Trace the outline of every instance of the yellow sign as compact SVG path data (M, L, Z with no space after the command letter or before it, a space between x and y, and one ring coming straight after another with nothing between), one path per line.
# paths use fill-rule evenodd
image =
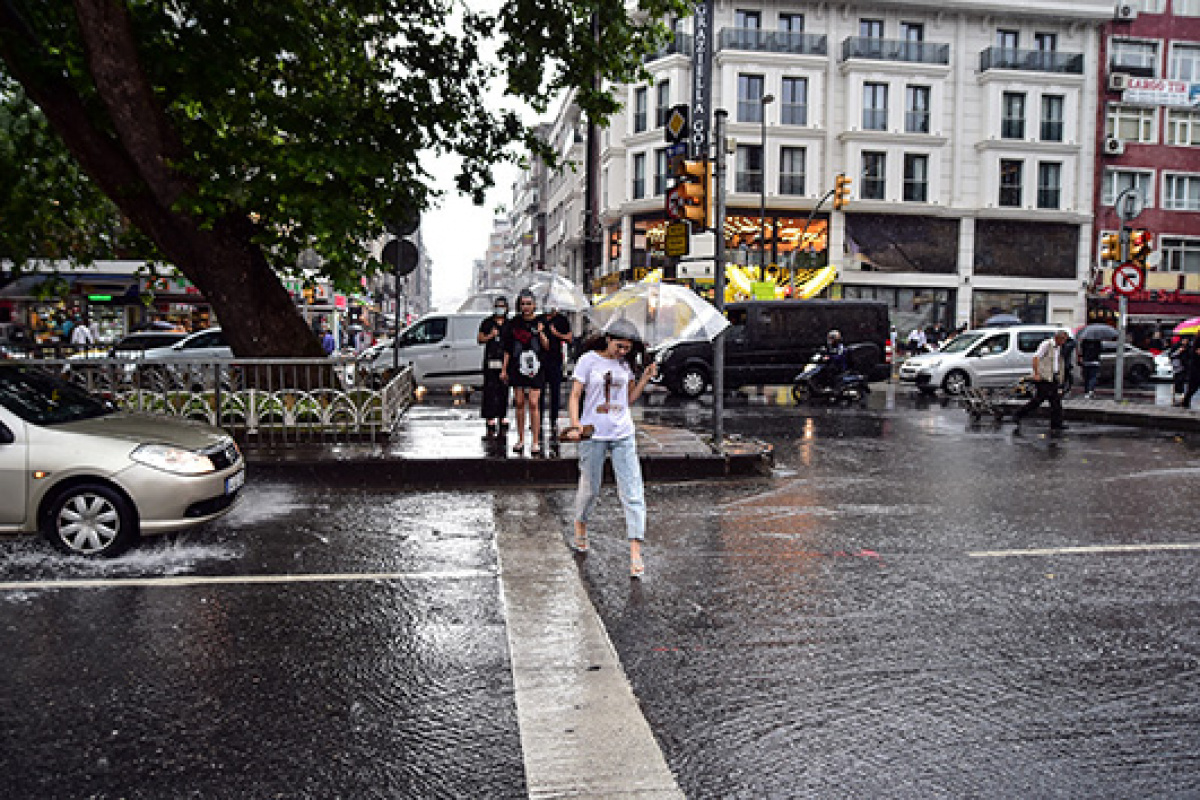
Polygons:
M664 243L665 253L668 257L679 257L689 254L689 237L688 224L683 221L671 222L667 227Z

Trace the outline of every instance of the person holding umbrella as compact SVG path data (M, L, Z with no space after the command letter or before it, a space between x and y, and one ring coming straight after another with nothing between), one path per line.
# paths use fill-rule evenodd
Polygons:
M1190 408L1191 400L1200 388L1200 334L1194 334L1187 347L1185 363L1187 371L1187 388L1180 403L1183 408Z
M596 338L575 367L568 405L571 426L561 436L566 441L579 441L578 459L580 475L575 507L573 548L580 553L588 550L587 528L588 520L601 487L605 459L610 456L625 518L627 536L630 546L630 576L639 579L645 574L642 547L646 524L644 489L636 447L635 428L630 409L657 373L657 364L650 363L639 377L635 377L638 357L644 350L636 326L619 318L610 324L603 335Z

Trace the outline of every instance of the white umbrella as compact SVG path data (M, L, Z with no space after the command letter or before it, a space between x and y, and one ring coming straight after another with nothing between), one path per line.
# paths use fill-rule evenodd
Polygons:
M552 272L536 271L519 276L516 282L516 292L528 291L533 294L539 310L555 308L561 311L574 312L586 310L590 305L585 294L574 282Z
M513 293L509 289L499 288L491 288L469 295L457 309L458 313L471 312L490 312L493 308L494 300L498 297L503 297L509 300L510 308L514 305L511 298Z
M656 348L668 341L713 341L729 324L728 320L713 306L686 287L678 284L644 282L627 286L594 305L588 314L595 326L606 331L617 321L624 320L635 326L641 340L649 347Z

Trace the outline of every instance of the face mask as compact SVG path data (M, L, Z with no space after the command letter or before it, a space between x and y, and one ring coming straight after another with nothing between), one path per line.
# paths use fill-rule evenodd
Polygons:
M498 316L507 315L507 308L503 306L495 306L494 309L494 315Z

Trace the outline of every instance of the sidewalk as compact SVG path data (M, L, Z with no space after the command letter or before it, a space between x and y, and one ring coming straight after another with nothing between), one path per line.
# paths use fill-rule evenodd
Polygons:
M1200 432L1200 400L1194 401L1194 408L1190 410L1172 405L1179 396L1173 395L1169 384L1153 384L1149 389L1127 390L1120 404L1113 399L1111 388L1099 391L1095 397L1089 399L1075 392L1063 400L1064 420L1188 432ZM1022 405L1024 401L1009 401L1003 404L1007 418ZM1044 404L1034 416L1045 417L1049 414Z
M576 444L568 443L546 448L544 456L530 457L528 442L522 455L514 454L515 432L498 441L484 439L485 428L476 406L420 405L411 408L388 443L338 445L297 443L280 446L247 446L246 457L259 477L284 470L290 479L300 478L358 488L422 486L573 485L578 481ZM773 447L762 442L727 438L724 455L713 452L711 438L685 429L638 423L638 446L645 480L655 482L766 474L773 464ZM612 481L611 470L606 468L606 480Z

